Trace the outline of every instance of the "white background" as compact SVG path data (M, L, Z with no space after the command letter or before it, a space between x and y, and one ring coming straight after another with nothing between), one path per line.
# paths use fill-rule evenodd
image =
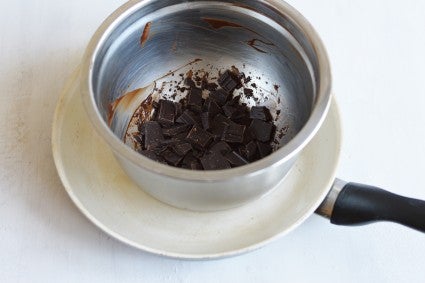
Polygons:
M394 224L381 224L352 228L334 226L318 216L313 216L294 232L262 249L239 257L211 262L189 262L163 258L130 248L104 234L79 213L66 194L57 176L51 155L50 130L54 108L64 82L79 63L85 46L95 29L107 15L125 1L120 0L64 1L21 0L11 1L1 0L0 6L0 282L288 282L425 282L425 235ZM425 199L425 68L425 0L392 1L386 0L291 0L290 3L306 16L317 29L329 51L334 73L334 90L341 109L344 131L343 152L338 174L340 178L382 186L400 194Z

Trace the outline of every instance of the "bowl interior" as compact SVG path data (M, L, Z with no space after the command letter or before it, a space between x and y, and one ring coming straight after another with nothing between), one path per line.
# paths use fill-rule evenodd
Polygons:
M248 78L242 89L235 91L235 95L242 94L243 99L249 106L264 105L270 109L275 120L277 146L282 146L289 142L305 125L314 107L316 96L318 74L316 60L310 44L301 30L286 15L259 1L244 1L244 5L236 4L229 1L188 1L178 4L174 1L146 1L132 10L125 13L116 21L98 46L91 79L96 104L102 117L120 139L124 138L132 117L142 101L152 94L157 100L161 97L177 100L186 95L185 91L174 93L177 85L182 86L183 82L182 78L190 72L206 75L213 80L223 71L232 67L236 68ZM244 88L253 89L253 97L243 96Z

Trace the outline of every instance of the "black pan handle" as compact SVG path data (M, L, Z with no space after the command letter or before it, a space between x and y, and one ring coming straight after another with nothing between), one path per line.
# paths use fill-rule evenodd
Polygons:
M331 223L338 225L346 225L350 226L367 224L378 221L388 221L395 222L420 231L425 232L425 201L401 196L397 195L376 187L354 183L347 183L340 180L336 180L333 188L317 211L320 214L330 218Z

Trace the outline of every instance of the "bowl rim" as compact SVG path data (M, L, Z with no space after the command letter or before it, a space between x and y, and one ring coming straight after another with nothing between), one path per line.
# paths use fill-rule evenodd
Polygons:
M111 148L116 156L128 161L139 168L173 179L186 180L201 182L217 182L249 175L250 176L261 174L270 167L279 166L295 157L314 137L323 123L329 110L332 96L331 92L332 80L330 64L327 52L321 39L311 24L294 8L283 0L264 0L260 1L279 11L302 31L312 46L318 61L318 70L320 74L315 105L309 118L304 126L287 144L270 155L257 161L244 166L230 169L211 171L194 171L165 165L152 160L140 154L128 146L115 135L103 119L96 105L91 77L93 76L94 63L99 49L112 31L117 26L130 15L149 4L153 0L138 0L125 3L112 13L100 26L92 37L86 49L81 67L81 93L84 106L89 119L99 135L104 139Z

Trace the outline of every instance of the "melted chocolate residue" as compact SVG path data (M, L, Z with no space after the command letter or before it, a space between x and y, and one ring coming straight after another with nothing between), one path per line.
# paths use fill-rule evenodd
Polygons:
M262 53L267 53L267 52L263 50L258 47L257 47L256 43L257 41L262 43L266 45L273 46L274 46L274 44L270 42L266 42L260 39L253 39L249 41L247 41L247 44L256 50Z
M147 40L148 40L151 26L152 24L152 22L147 22L145 26L141 37L140 39L140 43L142 47L143 47Z
M202 18L202 20L208 23L212 28L216 29L220 29L224 27L229 27L244 28L244 27L238 24L231 22L230 22L223 20L211 18Z

